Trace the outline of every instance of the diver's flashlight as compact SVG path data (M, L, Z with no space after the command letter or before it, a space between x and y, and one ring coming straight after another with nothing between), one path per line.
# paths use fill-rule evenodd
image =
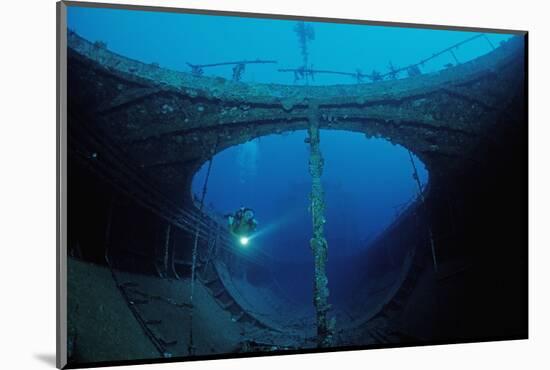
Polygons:
M241 245L245 246L249 243L249 239L246 237L241 237L240 240Z

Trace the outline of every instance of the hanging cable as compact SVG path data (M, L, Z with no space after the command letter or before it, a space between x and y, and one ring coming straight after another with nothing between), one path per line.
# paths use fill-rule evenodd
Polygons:
M189 341L188 347L189 355L194 355L195 351L193 340L193 324L194 302L193 300L194 296L194 289L196 276L196 264L197 256L198 244L200 229L200 222L203 215L203 211L204 201L207 191L208 182L213 160L213 157L210 157L207 169L207 171L202 191L199 208L199 213L197 222L193 248L192 255L191 277L190 298L190 303L191 307L189 311L190 313L190 318Z
M328 314L331 306L328 302L329 291L326 270L328 244L324 236L324 227L325 221L324 212L325 208L324 195L321 179L324 163L320 147L320 135L318 115L318 106L311 104L309 110L308 116L309 124L307 141L310 146L309 171L312 181L312 188L310 198L311 201L310 208L312 215L313 231L313 235L310 241L310 246L313 253L315 273L314 284L314 305L316 310L317 336L317 346L321 348L331 347L335 322L333 317L329 321Z
M418 189L419 196L426 215L428 214L428 212L422 187L418 174L418 173L412 154L410 150L408 150L409 156L413 170L413 177L416 182ZM432 230L428 219L427 221L428 235L429 237L434 268L434 270L437 274L438 268L437 261L436 257L435 248Z

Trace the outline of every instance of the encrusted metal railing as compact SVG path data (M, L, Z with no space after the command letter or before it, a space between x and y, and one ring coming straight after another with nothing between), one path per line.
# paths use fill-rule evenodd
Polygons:
M423 67L426 63L447 53L451 55L457 65L460 64L455 52L459 47L474 40L481 38L486 39L493 51L495 47L486 34L477 34L462 41L454 44L415 63L396 69L390 61L388 67L389 71L383 74L375 70L370 73L363 73L359 68L354 72L350 72L320 69L314 69L306 64L297 68L281 68L276 71L285 73L289 72L294 74L294 81L296 82L302 79L306 79L311 78L313 81L315 74L326 74L348 76L356 79L356 83L363 83L365 79L369 79L372 83L386 79L397 79L402 72L407 72L408 77L411 77L422 74L420 67Z

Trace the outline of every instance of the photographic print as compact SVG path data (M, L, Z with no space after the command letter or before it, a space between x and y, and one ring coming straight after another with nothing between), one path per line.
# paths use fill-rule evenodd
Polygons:
M61 319L65 366L76 367L456 343L527 338L527 32L282 16L92 4L69 2L59 4L60 61L65 82L60 85L63 123L61 145L66 167L66 227L61 257L64 262L66 302Z

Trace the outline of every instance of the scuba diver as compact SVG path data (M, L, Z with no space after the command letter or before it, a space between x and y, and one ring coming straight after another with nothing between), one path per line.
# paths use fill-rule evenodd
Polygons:
M254 217L254 211L249 208L241 207L233 214L229 214L225 216L228 220L229 229L232 234L240 238L241 244L246 245L252 232L257 228L258 222Z

